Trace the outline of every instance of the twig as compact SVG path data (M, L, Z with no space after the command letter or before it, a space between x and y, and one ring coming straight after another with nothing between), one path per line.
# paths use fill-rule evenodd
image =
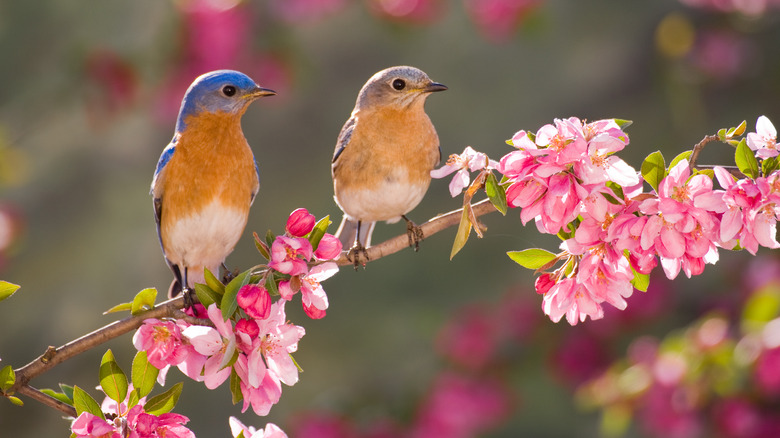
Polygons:
M373 261L383 257L397 252L409 246L408 239L406 233L389 239L379 244L370 247L366 249L369 261ZM424 235L426 238L447 228L453 226L458 225L462 216L463 208L435 217L420 225ZM488 198L477 203L472 206L475 217L497 211ZM351 265L354 263L346 258L346 252L343 252L335 262L339 265Z
M694 146L690 157L689 164L689 169L691 174L696 167L696 163L701 152L706 145L711 142L721 140L717 135L709 135L704 137L701 141Z
M26 396L54 409L58 410L71 417L76 417L77 412L75 408L40 391L28 385L18 387L18 394Z

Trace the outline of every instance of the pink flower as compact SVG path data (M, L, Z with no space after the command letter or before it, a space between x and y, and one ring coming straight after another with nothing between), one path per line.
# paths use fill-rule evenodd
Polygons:
M186 416L173 413L165 413L158 416L145 413L141 405L137 405L130 409L127 418L127 426L129 430L135 432L135 436L131 433L130 437L145 438L154 438L158 437L175 438L195 438L195 434L183 425L190 421Z
M115 426L103 419L87 412L82 412L73 422L71 426L71 431L76 437L83 438L121 438L120 433L116 430Z
M316 220L315 216L309 213L307 209L303 208L298 208L291 213L286 224L286 230L289 235L293 237L302 237L310 233L314 227Z
M187 358L187 350L182 341L180 328L175 322L169 321L162 321L151 318L144 321L144 323L135 333L133 339L133 343L137 350L147 352L147 359L152 365L161 370L171 365L177 365Z
M307 262L312 259L313 253L310 242L306 239L302 238L292 238L285 236L278 236L273 243L271 249L271 261L268 266L278 271L292 276L304 274L308 271L308 267Z
M232 434L234 438L243 432L244 438L288 438L285 432L273 423L268 423L264 429L256 429L253 427L244 425L241 421L236 418L231 416L229 419L229 423Z
M270 318L259 322L259 330L262 335L253 342L252 350L248 356L249 385L255 386L260 383L253 371L266 368L258 365L264 358L268 368L282 383L291 386L298 382L298 369L290 355L296 351L298 342L305 334L305 328L286 323L285 308L286 300L279 300L273 304Z
M476 151L469 146L467 146L462 154L459 155L451 154L444 167L430 171L431 177L436 178L442 178L455 172L456 173L449 185L449 189L452 197L458 196L470 183L470 177L469 172L481 170L487 167L494 168L498 168L498 163L492 160L489 160L486 154Z
M338 265L333 262L327 262L316 266L309 271L309 273L301 277L301 281L302 287L301 291L303 308L308 316L313 319L320 319L325 316L325 312L328 307L328 298L321 284L321 282L335 275L338 271Z
M252 319L240 319L236 324L235 331L247 334L252 341L259 335L259 327L256 320ZM270 306L269 308L269 315L270 313Z
M271 407L279 401L281 394L281 383L277 376L267 369L257 372L249 369L249 361L247 355L239 355L238 360L234 363L234 368L240 379L240 387L243 397L243 403L242 412L244 412L251 406L254 412L260 416L266 416L270 411Z
M263 319L268 317L271 304L271 298L269 292L263 287L256 284L247 284L238 291L237 298L238 306L244 310L250 317L257 319Z
M329 260L336 259L340 254L342 250L342 245L338 238L331 234L325 233L319 243L317 248L314 252L315 257L320 260Z
M472 20L483 35L489 40L496 43L503 42L511 38L529 14L540 4L542 0L464 0L468 12Z
M197 353L207 357L202 369L203 381L207 388L213 389L219 386L229 377L231 368L227 366L232 359L237 346L236 336L230 321L224 321L220 310L215 304L211 304L208 309L208 316L216 328L192 325L183 331L183 336L188 338Z
M748 133L746 137L747 144L756 154L760 158L769 158L778 156L778 148L780 145L777 141L777 132L773 124L767 117L762 115L757 119L756 126L756 132Z
M769 396L776 396L780 394L780 373L777 372L780 370L780 347L768 349L762 352L755 365L754 378L761 392ZM775 324L775 328L778 328L778 324Z

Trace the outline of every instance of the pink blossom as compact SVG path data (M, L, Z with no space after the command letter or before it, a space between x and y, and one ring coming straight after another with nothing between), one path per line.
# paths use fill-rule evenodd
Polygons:
M279 401L282 389L281 382L276 375L266 369L258 373L250 373L248 357L245 355L240 355L234 365L235 370L240 379L240 387L243 397L243 403L242 412L244 412L251 406L253 410L257 415L264 416L270 412L271 407Z
M468 12L472 20L483 35L489 40L497 43L507 41L520 26L528 15L540 4L542 0L464 0Z
M258 337L259 333L259 327L257 323L254 319L248 319L244 318L237 321L235 329L238 332L244 333L249 336L250 339L253 340ZM270 313L270 306L269 308L269 315Z
M470 176L469 172L472 172L486 168L498 168L498 163L488 158L486 154L476 151L468 145L462 154L458 155L454 154L450 156L446 163L443 167L431 171L431 177L436 178L442 178L453 173L456 173L449 185L449 189L452 197L458 196L470 183Z
M438 334L436 346L443 355L457 363L472 369L480 369L485 367L493 360L498 347L500 328L500 322L496 320L492 312L474 305L465 307L456 313Z
M382 17L390 20L417 23L428 23L441 16L439 12L441 8L441 0L370 0L371 10Z
M157 437L176 438L195 438L195 434L183 425L190 421L186 416L173 413L164 413L158 416L152 415L144 412L141 405L137 405L130 409L127 418L127 428L136 433L130 435L140 438L153 438Z
M777 140L777 131L772 123L767 117L762 115L758 119L756 123L756 132L748 133L746 137L747 144L756 154L760 158L769 158L778 156L778 148L780 145Z
M238 291L237 298L238 306L246 312L251 317L257 319L263 319L268 317L271 304L271 298L269 292L263 287L256 284L247 284Z
M271 249L271 258L270 267L280 272L294 276L304 274L308 271L308 267L307 262L312 259L313 253L312 248L308 239L300 238L292 238L285 236L278 236L273 243Z
M253 343L252 350L248 356L249 383L255 387L260 382L253 370L263 368L256 365L264 358L270 372L274 374L281 382L289 386L294 385L298 380L298 369L290 355L296 351L298 342L305 334L305 328L286 323L285 308L286 300L278 300L272 307L271 316L267 319L259 322L259 330L261 334Z
M223 383L230 374L230 367L226 367L232 359L237 346L237 341L231 322L223 320L220 309L215 304L211 304L207 310L209 318L216 328L192 325L183 331L183 336L187 338L198 353L207 357L202 370L204 384L210 389L214 389Z
M120 434L116 429L114 425L99 417L87 412L82 412L73 422L71 426L71 431L76 437L83 438L121 438Z
M268 423L264 429L256 429L253 427L244 425L241 421L236 418L231 416L229 419L229 423L232 434L234 438L243 432L244 438L288 438L285 432L273 423Z
M303 208L298 208L291 213L286 224L286 230L289 235L293 237L301 237L305 236L311 232L316 222L315 216L309 213L307 209Z
M314 253L315 257L320 260L329 260L336 259L340 254L342 250L342 245L338 238L331 234L325 233L321 239Z
M775 396L780 395L780 373L777 372L780 370L780 347L778 347L764 350L759 357L755 365L754 378L761 392L769 396Z
M174 321L161 321L157 319L151 318L144 321L144 323L136 332L133 337L133 343L137 350L147 352L147 360L155 367L161 370L173 365L177 365L186 359L187 354L187 350L182 341L182 336L180 327Z
M327 262L314 267L305 275L301 277L301 290L303 307L308 316L313 319L320 319L325 316L325 312L328 307L328 298L321 284L321 282L335 275L338 271L338 265L333 262Z

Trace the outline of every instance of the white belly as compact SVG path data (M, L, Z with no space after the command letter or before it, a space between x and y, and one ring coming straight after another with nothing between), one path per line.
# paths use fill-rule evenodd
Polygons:
M220 202L214 201L199 212L191 215L175 223L168 232L166 257L173 263L188 268L188 282L190 286L196 282L203 282L203 267L207 268L218 276L220 266L228 255L232 252L246 225L248 215L239 210L223 206Z
M421 184L412 184L397 181L388 181L373 190L347 190L339 191L336 198L336 202L350 219L368 222L378 221L397 222L404 215L416 207L422 200L428 188L429 183Z

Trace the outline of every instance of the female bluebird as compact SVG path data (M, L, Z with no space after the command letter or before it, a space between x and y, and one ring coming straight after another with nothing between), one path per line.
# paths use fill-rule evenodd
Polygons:
M402 218L407 221L410 244L416 246L423 237L421 231L405 215L420 203L428 188L431 179L430 172L440 160L439 138L434 127L424 110L425 102L430 93L448 89L444 85L434 82L422 70L407 66L397 66L380 71L371 77L361 89L352 113L339 134L332 163L332 173L336 202L345 214L337 234L345 246L354 243L350 254L355 256L354 263L358 265L358 252L365 254L365 247L370 246L371 234L376 222L382 220L393 224Z
M151 187L157 229L165 260L175 275L168 294L172 297L198 283L204 283L204 267L216 273L236 244L246 225L250 207L259 188L257 169L252 152L243 134L240 121L249 104L260 97L274 95L274 91L259 86L247 76L237 71L221 70L204 74L195 79L185 94L180 110L173 139L163 151L157 165Z

